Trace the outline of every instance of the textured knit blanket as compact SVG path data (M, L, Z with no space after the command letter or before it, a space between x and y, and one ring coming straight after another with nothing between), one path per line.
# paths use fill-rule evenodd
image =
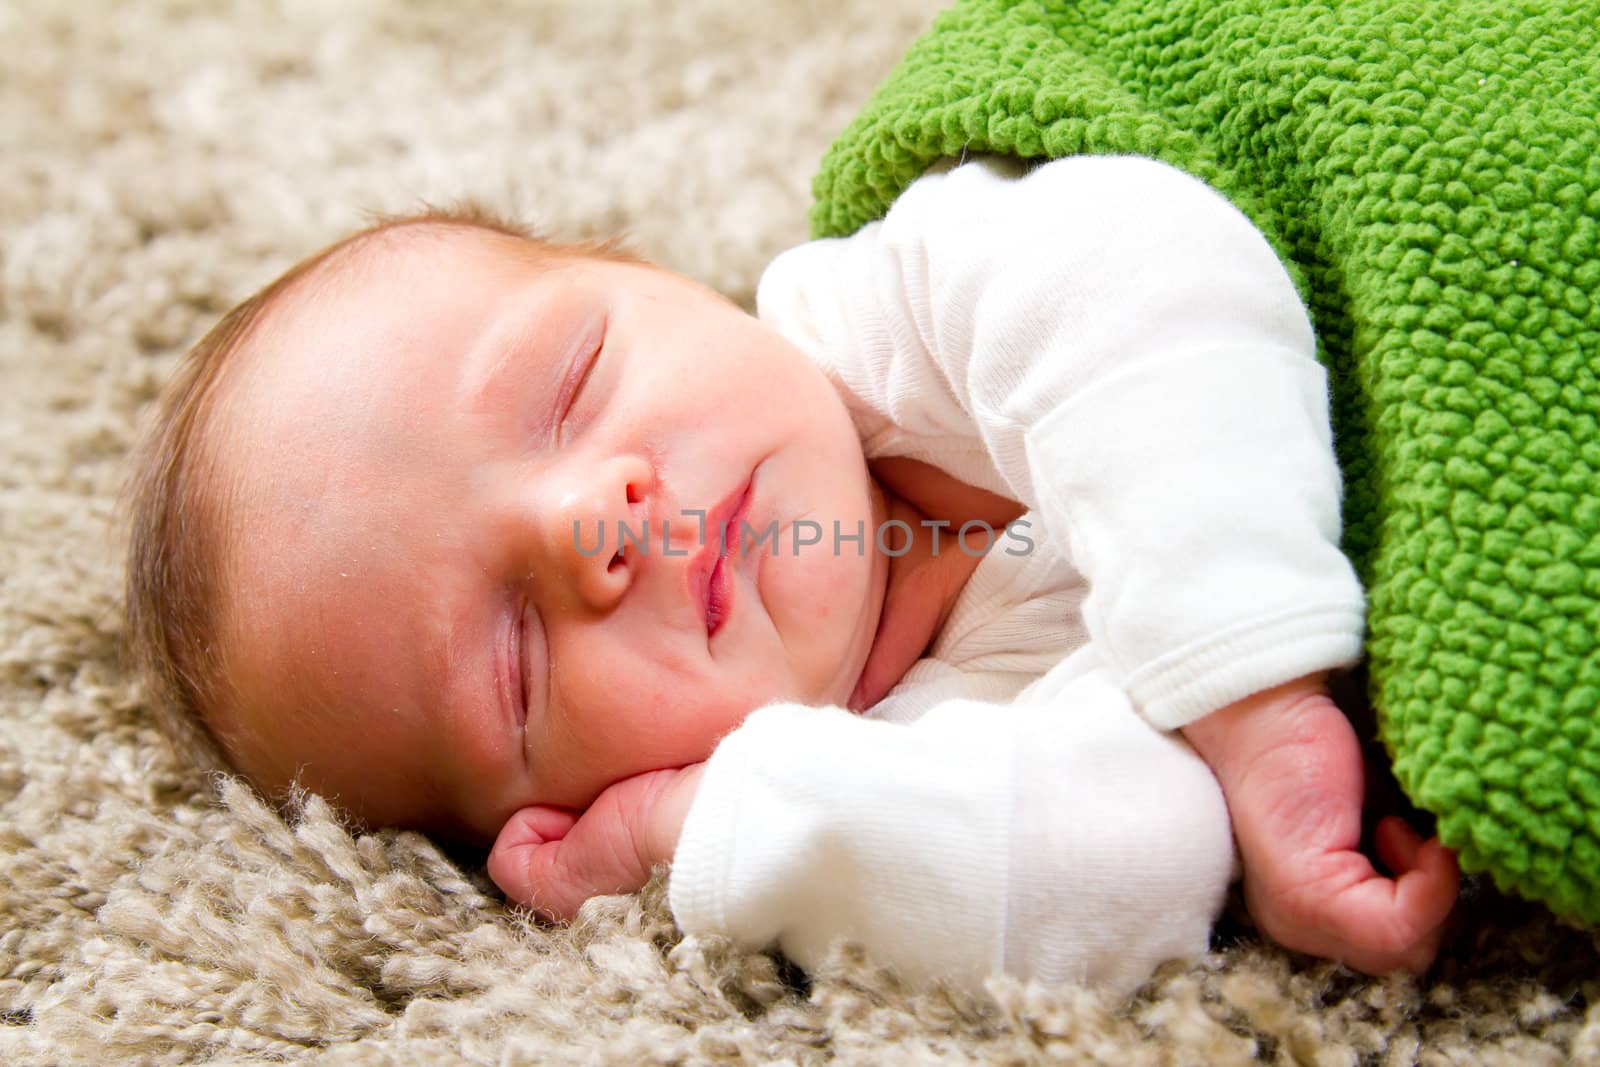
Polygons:
M932 160L973 150L1048 158L1083 152L1156 156L1214 185L1255 221L1279 251L1310 309L1331 379L1337 448L1346 479L1346 546L1368 587L1371 691L1397 778L1469 869L1589 923L1600 920L1600 459L1600 254L1600 138L1600 11L1587 0L1348 0L1091 0L1057 3L962 0L917 43L827 155L815 185L814 233L841 236L876 218Z

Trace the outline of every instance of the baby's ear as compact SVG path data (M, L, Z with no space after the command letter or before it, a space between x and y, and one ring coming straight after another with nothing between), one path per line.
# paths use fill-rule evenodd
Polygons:
M577 822L578 816L559 808L544 806L530 806L514 813L501 829L492 847L487 864L489 876L505 895L515 903L533 905L532 857L541 846L562 839Z

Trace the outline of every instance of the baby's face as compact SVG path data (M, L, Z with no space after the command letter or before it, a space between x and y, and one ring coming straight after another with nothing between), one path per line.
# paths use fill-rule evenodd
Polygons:
M270 789L299 778L368 819L491 838L514 810L535 803L581 808L622 777L700 760L752 710L775 699L844 704L871 647L884 591L885 558L870 549L881 503L844 405L817 367L770 329L695 283L646 266L604 261L532 264L512 239L463 228L397 237L389 246L366 249L267 320L225 387L219 412L222 465L232 474L223 655L239 709L216 723L244 770ZM728 588L725 618L708 623L707 584L719 549L714 525L702 542L696 510L724 513L743 501L738 517L760 532L776 523L780 537L724 561L712 585ZM865 522L867 552L832 551L831 521L849 533ZM807 517L830 531L823 544L794 549L792 523ZM621 522L650 543L616 552Z

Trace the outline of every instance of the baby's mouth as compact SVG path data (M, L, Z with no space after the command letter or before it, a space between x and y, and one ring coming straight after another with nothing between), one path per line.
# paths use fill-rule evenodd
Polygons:
M699 585L698 593L703 604L708 639L719 630L731 611L734 593L733 574L728 555L740 545L740 524L747 510L751 494L752 478L729 494L707 517L705 532L706 542L701 548L691 572L691 581ZM701 585L698 577L702 573L705 577Z
M713 569L708 584L707 610L706 615L708 637L714 635L727 615L732 591L731 582L726 564L727 560L726 555L720 555Z

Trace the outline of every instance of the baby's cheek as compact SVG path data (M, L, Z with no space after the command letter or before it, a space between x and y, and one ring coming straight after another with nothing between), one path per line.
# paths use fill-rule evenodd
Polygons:
M873 637L870 624L875 615L868 610L872 575L871 545L859 553L855 544L842 538L836 545L829 530L818 544L796 546L791 542L783 543L770 559L764 560L763 591L773 622L782 638L796 683L801 687L800 700L834 699L831 688L843 664L862 658Z
M763 561L761 578L774 621L795 631L792 638L823 640L838 639L832 632L842 620L851 621L857 615L868 569L868 561L857 553L857 547L849 541L834 542L830 531L822 533L820 542L807 545L805 532L797 542L787 530L782 541L776 545L770 558Z

